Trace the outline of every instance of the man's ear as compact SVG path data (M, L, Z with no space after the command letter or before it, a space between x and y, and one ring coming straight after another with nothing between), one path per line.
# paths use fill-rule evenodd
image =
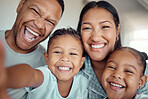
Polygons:
M48 65L48 55L45 51L44 53L44 58L47 65Z
M23 6L26 1L27 0L21 0L16 10L17 12L18 13L19 13Z
M145 75L141 77L139 82L138 89L139 89L145 84L147 80L147 76Z

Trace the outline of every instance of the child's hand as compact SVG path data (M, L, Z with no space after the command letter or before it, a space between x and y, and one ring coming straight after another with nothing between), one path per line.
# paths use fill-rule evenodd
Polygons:
M0 43L0 99L10 99L10 98L7 93L6 88L6 83L7 77L5 67L5 55L4 46L1 40Z

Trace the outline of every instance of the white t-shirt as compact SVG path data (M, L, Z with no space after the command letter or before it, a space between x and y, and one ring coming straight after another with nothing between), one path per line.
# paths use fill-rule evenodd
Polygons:
M75 76L74 77L71 89L69 95L65 98L62 97L59 93L57 84L57 80L56 78L51 72L48 68L47 64L46 66L37 68L40 70L41 70L44 76L44 80L42 84L38 87L34 89L30 88L27 88L29 93L28 94L27 99L87 99L87 93L88 95L87 87L88 83L87 79L83 76L82 75L78 75L78 74Z

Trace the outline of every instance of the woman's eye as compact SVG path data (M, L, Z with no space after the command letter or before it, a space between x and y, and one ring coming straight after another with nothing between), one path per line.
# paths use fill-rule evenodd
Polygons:
M104 29L110 28L110 26L102 26L103 30Z
M83 28L81 29L83 30L91 30L91 28L87 27Z

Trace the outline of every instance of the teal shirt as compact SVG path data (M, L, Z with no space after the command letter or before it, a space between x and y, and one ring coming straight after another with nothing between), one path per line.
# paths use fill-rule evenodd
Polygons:
M88 79L88 99L105 99L107 96L104 90L97 79L96 75L95 74L91 64L90 58L87 54L85 57L86 58L85 61L84 66L81 70L80 74L84 76ZM146 95L148 95L148 79L146 83L139 91L138 89L137 93L142 93ZM148 78L148 67L146 67L145 74Z
M88 99L103 99L103 98L107 97L105 92L97 79L97 78L91 65L91 63L90 59L88 55L86 55L85 58L86 58L85 61L83 68L81 70L80 74L84 76L88 79Z
M25 88L28 90L28 94L27 99L86 99L87 97L87 88L88 82L86 78L84 76L76 74L78 75L74 76L72 85L69 95L65 98L62 97L59 93L57 84L57 80L55 76L54 76L48 68L48 66L43 66L45 67L40 67L37 69L41 70L44 76L44 80L42 84L38 87L34 89L30 88Z

